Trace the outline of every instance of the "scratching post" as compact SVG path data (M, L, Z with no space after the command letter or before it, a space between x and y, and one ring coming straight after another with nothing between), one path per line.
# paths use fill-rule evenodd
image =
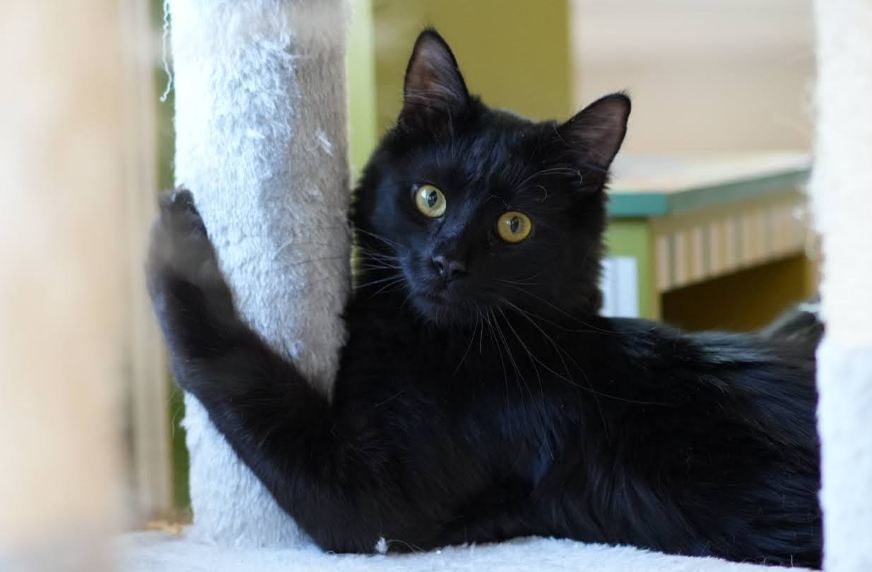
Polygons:
M326 395L330 390L344 333L340 317L349 286L349 235L346 224L349 195L348 190L345 75L345 0L170 0L171 35L176 96L176 182L192 190L243 318L276 350L294 361ZM258 546L291 545L300 540L300 532L247 467L240 462L195 399L187 395L185 424L191 461L190 486L194 521L191 536L223 544Z
M819 429L822 441L822 505L824 513L825 570L857 572L872 570L872 426L869 421L872 410L872 233L869 226L872 217L872 116L868 102L872 100L872 0L817 0L815 4L817 20L818 64L816 161L811 185L816 223L822 235L823 261L822 308L828 331L819 352Z

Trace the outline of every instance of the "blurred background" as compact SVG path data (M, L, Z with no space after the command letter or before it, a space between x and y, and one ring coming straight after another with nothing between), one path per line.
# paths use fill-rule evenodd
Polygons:
M350 0L353 7L347 63L352 172L357 174L383 131L393 123L401 105L403 73L414 39L424 26L435 26L452 46L471 91L480 94L487 103L536 119L566 119L586 104L610 91L627 90L634 101L629 133L616 165L611 192L608 253L603 281L607 314L662 319L690 329L713 328L747 330L763 326L786 307L815 293L815 242L809 230L803 191L810 167L814 43L811 0ZM110 289L125 309L127 329L116 334L125 341L124 386L119 389L125 409L119 417L125 457L107 461L127 476L125 490L117 492L130 515L127 527L171 527L190 518L182 401L165 368L161 342L141 287L141 252L158 190L173 187L173 92L169 83L172 60L165 39L163 3L158 0L122 3L124 18L147 21L150 33L144 37L115 39L109 31L102 40L130 44L147 59L146 73L121 78L131 89L132 109L118 111L125 119L118 131L120 140L135 140L138 166L121 186L147 192L128 196L117 208L122 216L130 262L123 281ZM31 19L8 17L3 26L16 26L19 35L37 29L38 15ZM117 55L102 54L90 67L117 65ZM3 431L14 445L14 427L9 420ZM13 53L15 36L6 33L7 53ZM93 86L107 80L97 74Z

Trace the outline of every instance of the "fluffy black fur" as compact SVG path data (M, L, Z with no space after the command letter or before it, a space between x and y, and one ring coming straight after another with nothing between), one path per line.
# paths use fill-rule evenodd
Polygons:
M206 406L214 423L286 510L325 550L372 553L381 537L395 550L426 549L455 543L496 541L522 535L541 535L637 546L685 555L713 555L740 561L819 566L821 554L813 344L792 342L782 326L762 334L687 333L650 321L600 318L598 282L605 215L606 172L623 138L631 104L619 93L599 100L565 123L537 123L489 108L468 93L450 49L434 31L425 31L417 41L406 76L405 105L397 123L374 154L358 188L353 218L360 258L359 284L344 313L348 332L332 402L313 390L295 366L279 357L240 321L189 193L180 190L165 197L153 236L148 282L178 382ZM530 238L514 245L499 240L496 219L507 210L525 212L534 224ZM424 183L440 187L448 202L444 216L429 219L416 210L411 193Z

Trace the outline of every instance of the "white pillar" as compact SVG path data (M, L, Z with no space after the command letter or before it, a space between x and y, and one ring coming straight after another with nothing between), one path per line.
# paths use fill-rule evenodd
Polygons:
M816 224L822 235L823 260L822 307L827 329L826 337L818 352L819 426L822 442L822 505L824 513L825 567L826 571L863 572L872 570L872 385L872 104L872 0L815 0L818 53L817 121L815 166L811 186Z
M329 394L344 333L340 317L349 286L348 181L345 76L346 9L344 0L171 0L170 5L176 93L176 182L191 189L243 316L275 349L296 362L325 394ZM191 461L190 482L195 536L229 545L289 545L300 538L295 525L214 429L200 404L188 395L186 424Z
M101 538L117 524L120 499L117 400L122 383L122 282L125 277L122 242L124 153L121 20L117 0L79 0L75 2L34 2L30 0L6 0L0 20L0 53L5 54L0 106L0 456L0 570L103 570L110 564Z

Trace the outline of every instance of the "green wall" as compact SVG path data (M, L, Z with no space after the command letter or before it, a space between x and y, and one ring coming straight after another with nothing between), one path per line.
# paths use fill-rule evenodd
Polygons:
M374 16L372 8L372 0L351 0L352 22L347 42L347 82L349 106L350 158L352 178L356 179L367 160L378 138L378 129L376 111L376 71L374 33Z
M569 0L373 0L376 52L377 124L381 132L394 121L401 105L403 75L415 37L426 25L434 26L452 46L470 90L482 96L488 104L513 111L535 119L566 118L572 113L571 85Z

